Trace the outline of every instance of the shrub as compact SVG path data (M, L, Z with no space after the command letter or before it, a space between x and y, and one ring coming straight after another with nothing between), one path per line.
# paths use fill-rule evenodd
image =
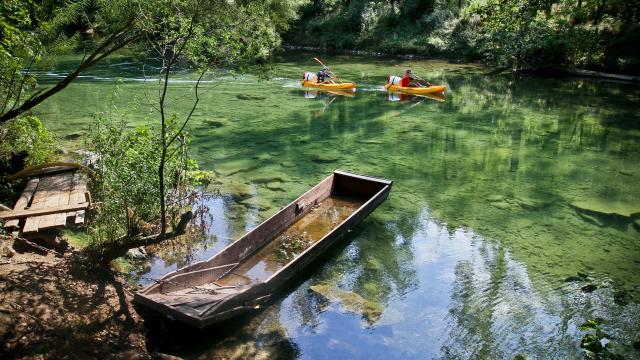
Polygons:
M155 126L141 126L135 129L128 129L124 121L101 118L92 126L88 137L91 151L95 152L96 158L95 167L97 175L91 185L95 200L99 202L99 212L90 222L90 231L94 242L112 241L127 235L133 235L138 232L154 232L160 213L159 194L159 176L158 171L161 143L160 131ZM168 214L172 214L179 205L175 198L179 189L185 185L185 172L196 165L186 157L186 141L176 142L168 148L168 156L165 168L165 182L167 191L175 196L167 196ZM168 136L178 131L175 121L169 121Z
M22 152L26 153L25 165L29 166L41 164L52 158L55 154L58 147L58 142L55 136L45 129L38 117L34 116L23 116L10 120L0 126L0 161L6 161L10 162L13 156Z

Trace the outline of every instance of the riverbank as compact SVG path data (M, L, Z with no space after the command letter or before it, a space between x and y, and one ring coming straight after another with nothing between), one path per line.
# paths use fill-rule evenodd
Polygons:
M489 70L489 74L511 73L518 74L528 74L544 76L573 77L579 78L583 77L616 81L623 83L640 83L640 76L620 74L614 73L558 66L547 66L535 68L526 68L514 70L508 67L496 67L490 63L477 61L467 62L454 57L440 56L432 56L417 54L405 53L386 53L368 50L344 49L332 49L320 47L292 45L284 44L283 49L292 52L318 53L336 55L366 56L375 58L396 59L410 61L439 61L448 62L454 64L470 64L482 66L486 66Z
M97 269L84 261L73 251L60 256L51 252L39 254L25 251L12 254L10 258L3 256L0 261L0 337L3 343L0 353L0 359L43 359L76 358L87 359L102 358L117 359L148 359L152 356L147 352L144 323L133 307L133 291L122 275L110 269ZM12 241L8 236L3 236L2 242Z

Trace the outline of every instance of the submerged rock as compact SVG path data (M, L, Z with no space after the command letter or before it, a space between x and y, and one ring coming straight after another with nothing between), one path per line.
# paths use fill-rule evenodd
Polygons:
M380 144L384 144L384 142L379 140L359 140L356 142L364 144L373 144L377 145Z
M254 158L260 161L265 161L270 160L272 156L271 155L266 153L264 153L254 156Z
M602 344L600 340L596 335L592 334L586 334L583 338L580 345L586 350L588 350L597 354L601 352L602 352L603 348Z
M509 203L505 202L491 202L491 205L497 208L502 210L506 210L511 208L511 206Z
M583 292L588 293L595 291L597 288L597 286L593 284L590 284L583 286L581 289Z
M240 94L237 94L236 97L237 99L244 100L264 100L268 97L264 96L258 95Z
M490 194L492 195L488 195L485 199L490 202L499 202L504 200L505 199L504 195L498 194Z
M259 163L252 159L237 159L223 162L215 166L214 170L215 172L224 176L231 176L238 173L243 172L248 172L255 169L259 167Z
M332 156L328 154L318 154L316 155L312 155L311 160L312 162L319 163L330 163L335 162L339 159L336 157Z
M265 187L268 189L272 191L278 191L283 192L287 190L283 187L282 187L280 182L270 182L265 185Z
M570 204L571 207L579 211L585 212L590 214L604 216L616 216L630 219L633 217L640 216L640 207L638 204L619 201L605 201L597 199L590 199L583 201L575 202Z
M383 269L383 266L381 262L376 258L368 258L365 266L369 269L377 271L379 271Z
M361 314L364 319L370 324L377 322L380 318L384 309L380 303L367 300L363 298L359 295L353 292L338 289L328 284L318 284L310 286L310 290L322 296L331 301L335 301L339 302L344 310L351 313Z
M254 197L250 191L250 187L245 184L243 184L233 181L225 182L224 190L228 191L233 199L239 202Z
M563 281L568 282L575 282L584 281L584 279L582 277L578 276L569 276Z
M595 225L599 227L603 227L607 225L597 217L589 214L583 213L578 213L578 216L587 222Z
M614 303L618 305L623 306L628 305L633 299L633 298L632 294L625 290L619 290L614 293Z
M252 179L251 182L258 184L264 184L277 182L278 183L283 183L290 182L291 178L285 174L283 173L270 173L272 174L259 176L257 177Z
M209 127L218 128L223 126L226 125L222 122L214 120L206 120L205 119L204 124Z

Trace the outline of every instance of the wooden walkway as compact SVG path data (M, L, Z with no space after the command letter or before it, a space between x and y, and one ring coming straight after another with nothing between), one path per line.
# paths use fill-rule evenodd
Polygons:
M0 212L0 219L6 220L4 227L9 230L18 230L22 228L21 233L26 234L35 233L41 230L63 227L73 225L83 224L85 219L85 211L90 204L86 181L80 172L65 172L56 174L40 176L30 179L12 211Z

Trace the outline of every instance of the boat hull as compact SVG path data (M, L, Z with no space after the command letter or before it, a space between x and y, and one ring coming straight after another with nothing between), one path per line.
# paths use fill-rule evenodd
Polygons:
M386 84L385 88L390 91L402 92L403 93L420 95L429 94L442 94L446 89L446 85L434 85L426 87L402 87L402 86Z
M299 274L332 246L347 232L359 223L382 203L389 195L392 183L391 181L339 171L334 171L331 175L250 232L208 260L196 263L166 275L153 284L136 293L134 299L138 303L159 312L198 328L203 328L243 313L254 310L271 299L275 291ZM257 253L268 246L279 235L285 232L297 222L318 209L321 203L327 199L339 195L346 195L362 199L357 208L336 226L274 273L267 278L245 288L229 289L219 282ZM211 289L210 294L206 293L206 289Z
M350 90L355 89L356 85L355 83L334 83L330 84L320 83L308 81L302 81L301 86L307 88L313 88L329 90Z

